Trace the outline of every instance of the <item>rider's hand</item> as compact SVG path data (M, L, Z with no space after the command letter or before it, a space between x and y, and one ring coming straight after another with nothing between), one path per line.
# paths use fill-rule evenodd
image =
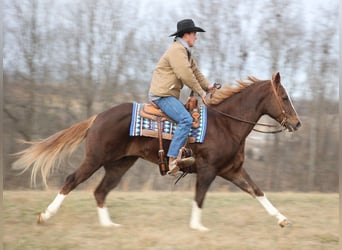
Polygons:
M221 84L217 83L214 83L210 85L209 84L207 92L210 93L210 98L212 97L216 90L221 88Z
M214 84L210 84L208 87L208 92L210 92L215 88Z
M206 98L207 94L204 90L201 95L202 102L206 105L207 105L207 102L205 98Z

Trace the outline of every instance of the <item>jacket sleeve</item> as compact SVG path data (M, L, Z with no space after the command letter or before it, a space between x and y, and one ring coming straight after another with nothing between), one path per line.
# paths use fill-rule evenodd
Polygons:
M195 60L191 59L191 64L192 70L195 76L203 90L208 91L208 89L209 85L210 85L208 81L200 71L198 68L197 64Z
M189 62L187 53L185 48L183 47L175 47L171 52L169 55L169 62L177 78L181 80L183 84L187 85L190 88L195 92L201 95L205 92L202 88L202 86L195 75L195 72L193 72L193 68L192 67L191 62ZM196 72L197 75L199 73L197 72ZM202 82L202 78L200 78L201 80ZM202 85L205 86L205 84Z

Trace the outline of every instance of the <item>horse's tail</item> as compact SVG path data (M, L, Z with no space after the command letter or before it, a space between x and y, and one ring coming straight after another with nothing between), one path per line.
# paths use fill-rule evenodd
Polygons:
M31 185L35 186L37 174L40 171L44 185L47 187L47 178L52 172L54 168L58 168L66 157L72 154L87 135L88 130L94 122L96 115L95 115L86 120L76 124L64 130L58 132L45 139L31 142L23 141L21 142L32 145L26 149L14 154L14 156L20 157L13 163L12 168L16 170L22 170L22 173L29 169L32 165L31 181Z

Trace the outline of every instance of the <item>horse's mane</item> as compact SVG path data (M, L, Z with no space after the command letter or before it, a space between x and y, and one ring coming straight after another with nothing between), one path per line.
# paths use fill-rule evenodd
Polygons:
M233 87L233 86L226 85L221 88L223 89L217 90L215 92L208 102L209 105L215 105L220 103L224 100L234 95L234 94L242 92L245 89L256 83L262 81L257 78L252 76L249 76L248 79L250 81L246 81L238 80L236 81L238 85L238 86Z

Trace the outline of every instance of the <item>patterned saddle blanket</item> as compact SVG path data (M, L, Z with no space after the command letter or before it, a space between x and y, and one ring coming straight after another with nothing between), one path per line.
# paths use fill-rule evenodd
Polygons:
M133 105L131 121L130 128L130 136L144 136L158 138L158 121L145 117L141 116L141 111L143 108L144 104L134 102ZM200 114L198 126L192 128L189 134L189 138L188 143L203 143L205 138L206 131L207 125L207 108L204 106L200 106L199 111ZM177 127L177 124L173 122L168 120L162 119L161 123L162 133L162 139L172 140L174 132Z

